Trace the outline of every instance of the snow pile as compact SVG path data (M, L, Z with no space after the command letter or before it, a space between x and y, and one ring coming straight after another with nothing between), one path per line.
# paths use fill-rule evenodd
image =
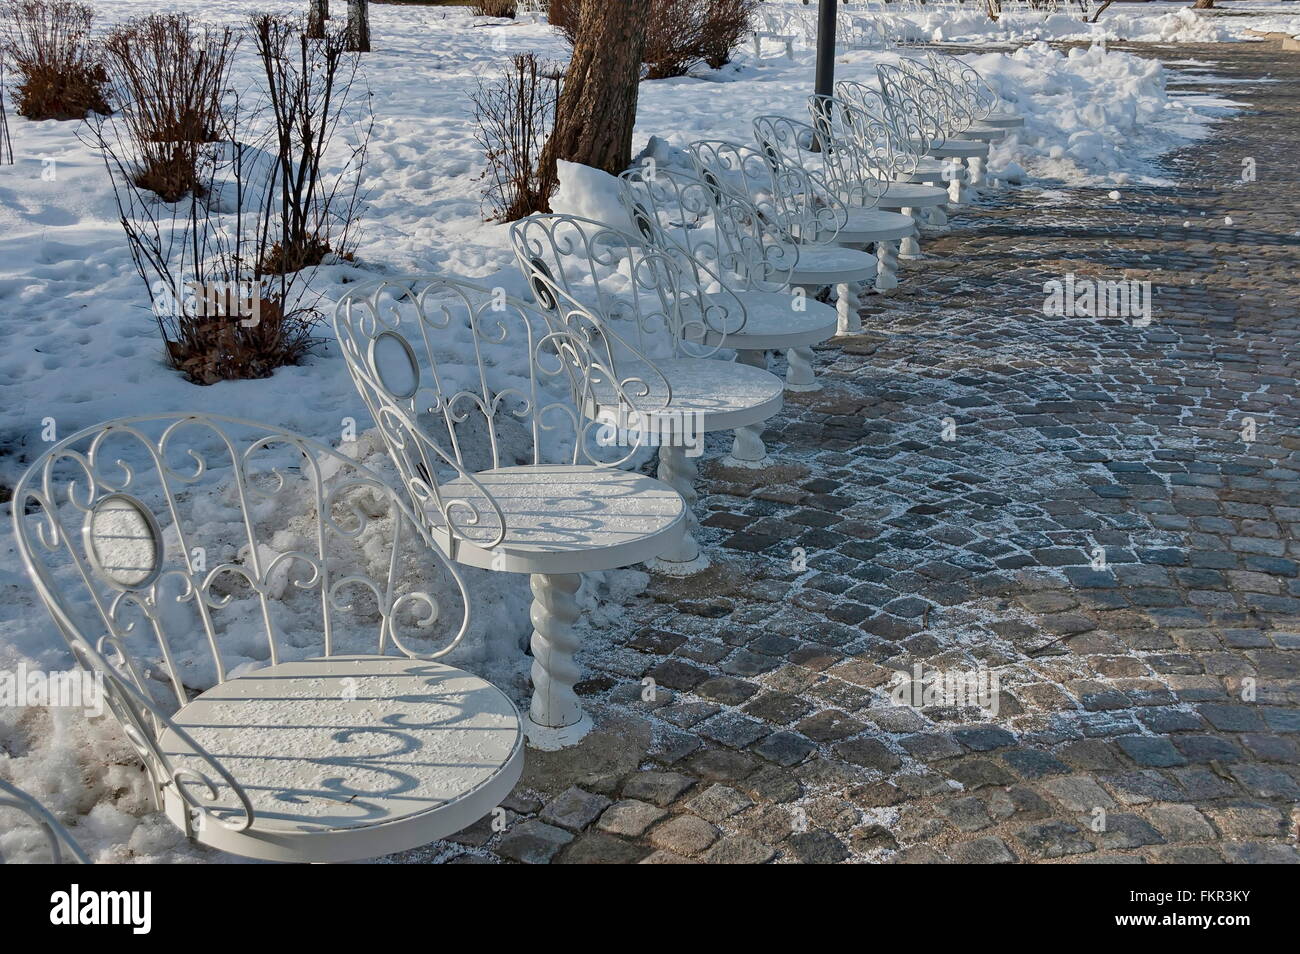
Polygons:
M586 218L630 232L635 232L635 227L619 199L621 188L617 178L599 169L559 159L557 163L558 188L550 200L552 212Z
M1167 93L1165 70L1158 61L1109 50L1099 44L1086 49L1075 48L1063 54L1040 42L1008 54L965 56L999 94L1025 116L1025 127L992 148L991 167L1020 166L1035 175L1055 177L1078 183L1122 183L1155 178L1150 161L1187 140L1186 123L1197 123L1197 111Z

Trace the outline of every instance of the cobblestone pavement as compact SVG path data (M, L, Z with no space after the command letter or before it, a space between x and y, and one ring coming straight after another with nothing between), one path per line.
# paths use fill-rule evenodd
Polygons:
M1218 75L1283 82L1205 88L1249 105L1206 140L1165 159L1175 187L1147 188L1000 191L959 212L949 233L929 238L896 297L866 301L867 334L818 349L822 392L792 396L764 435L778 466L759 475L719 468L723 442L711 443L700 486L705 546L719 558L711 571L683 583L658 576L618 614L587 623L583 692L598 727L576 750L534 753L498 832L488 820L425 852L429 860L559 862L1012 862L1295 862L1300 789L1300 464L1296 284L1300 271L1300 55L1241 45L1132 49L1145 55L1212 61ZM1149 280L1154 291L1152 323L1043 316L1043 282L1064 277ZM895 705L890 678L919 664L934 672L996 672L1001 690L996 714L964 705ZM1243 157L1255 159L1257 182L1240 184ZM641 701L645 676L658 686L652 701Z

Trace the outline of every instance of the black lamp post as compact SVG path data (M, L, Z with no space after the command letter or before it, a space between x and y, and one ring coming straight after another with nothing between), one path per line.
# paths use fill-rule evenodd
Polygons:
M820 96L829 96L833 94L836 38L836 0L819 0L816 58L815 77L815 93ZM813 146L815 151L820 151L820 142L814 142ZM822 123L817 122L820 131Z
M830 95L833 93L836 37L836 0L819 0L815 84L815 92L819 95Z

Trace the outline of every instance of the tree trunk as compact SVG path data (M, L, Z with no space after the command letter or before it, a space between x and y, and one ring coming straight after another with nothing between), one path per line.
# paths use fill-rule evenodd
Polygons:
M307 23L307 36L311 38L320 38L324 36L325 26L325 21L329 19L328 0L309 0L309 9Z
M368 0L348 0L348 18L347 27L348 49L357 52L371 52Z
M579 19L580 29L557 102L555 127L542 153L537 174L543 184L555 185L557 160L562 159L598 168L616 176L630 166L632 134L635 121L646 22L649 16L650 0L582 0Z
M1210 9L1214 8L1214 0L1197 0L1193 5L1193 9Z

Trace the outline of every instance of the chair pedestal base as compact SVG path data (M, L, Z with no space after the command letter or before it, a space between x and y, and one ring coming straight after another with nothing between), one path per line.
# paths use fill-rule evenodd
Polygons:
M536 736L551 745L559 738L570 738L586 722L586 726L572 741L591 728L591 724L573 688L582 673L573 656L581 644L572 626L581 616L575 597L581 582L580 574L536 574L529 577L533 598L530 613L533 631L530 645L534 657L531 672L534 689L527 721L527 737L537 747L546 747L534 741L534 727L542 731Z
M681 542L655 559L646 561L646 566L653 571L675 576L686 576L700 571L711 565L708 557L702 553L694 536L699 524L693 508L699 499L694 487L697 467L694 459L686 455L684 447L666 445L660 447L657 477L677 491L685 501L687 528Z
M963 189L962 179L960 175L954 175L949 181L948 188L950 203L958 206L967 200Z
M843 283L836 286L836 303L838 323L837 328L837 333L842 334L859 332L862 328L859 309L860 305L855 285L851 283ZM879 286L880 271L878 271L876 281Z
M813 369L814 353L810 346L787 349L786 355L788 367L786 377L786 389L793 391L809 392L821 390L821 385L815 378Z
M899 256L896 242L879 242L876 247L877 257L877 274L874 284L874 289L877 293L884 294L890 293L897 288L897 264Z
M898 258L908 260L921 258L921 250L915 234L904 237L900 242ZM906 207L901 209L901 213L912 218L919 234L921 223L916 209Z
M580 721L572 725L563 727L552 727L540 725L534 721L530 715L526 715L523 721L527 743L531 748L541 751L555 751L575 745L593 729L593 721L584 713Z

